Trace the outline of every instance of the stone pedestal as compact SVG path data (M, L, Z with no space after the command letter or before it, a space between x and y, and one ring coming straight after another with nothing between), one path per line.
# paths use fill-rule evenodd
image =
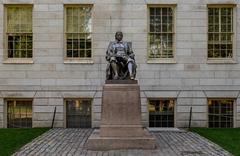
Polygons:
M117 81L117 84L112 81L107 81L103 88L102 109L101 123L100 130L95 130L88 140L87 144L87 148L91 150L101 150L124 149L151 149L155 148L156 142L155 138L145 129L141 126L141 111L140 92L140 88L136 81Z

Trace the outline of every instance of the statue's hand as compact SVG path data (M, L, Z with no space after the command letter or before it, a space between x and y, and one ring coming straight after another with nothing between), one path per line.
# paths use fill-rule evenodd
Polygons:
M124 55L123 57L126 61L127 59L128 61L129 57L128 55Z
M110 58L110 56L107 56L105 57L107 61L110 61L111 56Z
M115 56L112 52L109 52L106 56L106 60L108 61L112 60L110 59Z

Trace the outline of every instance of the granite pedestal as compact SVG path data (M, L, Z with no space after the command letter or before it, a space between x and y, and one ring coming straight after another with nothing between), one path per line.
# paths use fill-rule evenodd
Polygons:
M156 140L146 129L142 127L141 122L141 111L140 92L140 88L136 81L129 80L125 81L117 81L115 84L114 81L107 81L103 88L102 106L102 110L101 123L100 130L95 130L89 138L87 142L87 148L91 150L102 150L125 149L154 149L156 144Z

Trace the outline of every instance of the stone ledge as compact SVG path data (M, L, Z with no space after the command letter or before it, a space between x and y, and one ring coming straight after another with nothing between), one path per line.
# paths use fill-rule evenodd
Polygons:
M105 84L138 84L138 81L136 80L107 80L106 79Z

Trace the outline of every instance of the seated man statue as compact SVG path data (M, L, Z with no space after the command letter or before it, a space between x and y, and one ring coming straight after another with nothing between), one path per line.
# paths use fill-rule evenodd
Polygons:
M123 35L123 33L119 31L117 33L116 31L115 38L116 40L112 42L110 42L106 53L106 59L109 63L107 67L106 75L106 79L109 80L113 79L116 80L120 80L129 79L133 80L135 79L136 71L136 65L134 57L135 56L132 50L131 42L126 42L122 41Z

